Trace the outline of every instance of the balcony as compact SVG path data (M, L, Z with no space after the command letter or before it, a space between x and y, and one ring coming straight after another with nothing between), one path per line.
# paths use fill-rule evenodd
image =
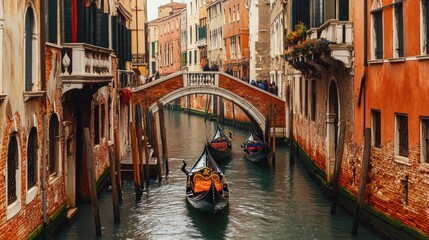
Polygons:
M113 51L109 49L83 43L73 43L69 44L64 44L61 58L62 62L62 66L60 78L63 84L63 94L68 91L74 89L81 89L88 84L101 84L101 85L110 83L113 79L111 54Z
M332 19L327 21L318 28L312 28L306 31L306 37L296 45L290 46L286 55L289 62L298 69L304 72L313 73L317 71L326 69L331 65L351 69L353 65L353 52L354 48L353 43L353 23L348 21L341 21L334 19Z

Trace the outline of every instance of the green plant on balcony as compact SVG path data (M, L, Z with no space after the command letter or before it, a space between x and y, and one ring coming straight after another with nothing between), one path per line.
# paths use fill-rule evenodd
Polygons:
M285 54L285 58L300 56L304 56L309 54L313 54L322 52L328 49L328 46L330 42L326 39L324 38L319 38L315 39L306 39L288 47L288 49Z

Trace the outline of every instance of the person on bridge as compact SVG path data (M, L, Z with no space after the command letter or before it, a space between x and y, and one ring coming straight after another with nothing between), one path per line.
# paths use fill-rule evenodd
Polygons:
M211 70L207 62L203 68L203 71L210 71Z

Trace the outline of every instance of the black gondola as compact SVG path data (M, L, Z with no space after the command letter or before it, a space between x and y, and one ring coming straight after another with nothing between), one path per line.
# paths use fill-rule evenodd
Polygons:
M211 141L207 143L207 147L211 155L214 159L216 161L219 163L224 160L229 159L231 158L232 154L232 143L231 132L230 135L230 139L217 125L217 129Z
M189 172L186 169L186 162L182 167L182 171L187 174L186 191L186 197L191 206L198 210L205 212L215 213L225 208L229 202L229 190L227 181L225 176L208 151L209 150L205 147L203 152L193 167Z
M272 157L272 153L269 147L251 130L247 138L244 142L242 146L245 158L250 161L253 162L265 162L271 158Z

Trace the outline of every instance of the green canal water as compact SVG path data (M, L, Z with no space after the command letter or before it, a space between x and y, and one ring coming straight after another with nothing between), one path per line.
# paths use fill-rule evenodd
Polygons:
M289 163L289 149L285 146L277 146L276 165L268 164L266 166L256 165L244 159L239 147L247 135L247 131L225 126L223 131L232 133L235 139L233 143L233 159L221 165L230 185L230 204L228 210L215 216L200 213L190 207L185 198L185 187L186 175L180 171L183 159L188 163L188 171L202 151L206 138L211 138L215 128L215 123L208 121L204 124L204 118L177 112L165 111L168 143L170 174L160 182L152 181L139 202L135 200L133 183L128 180L124 182L123 202L120 211L121 223L115 224L113 220L113 214L111 192L105 189L99 197L100 212L103 235L96 239L249 239L366 239L380 239L361 224L357 237L351 236L352 218L339 208L336 215L330 215L330 204L317 185L299 162L291 167ZM72 225L65 227L54 239L95 239L95 227L90 204L79 204L77 221Z

